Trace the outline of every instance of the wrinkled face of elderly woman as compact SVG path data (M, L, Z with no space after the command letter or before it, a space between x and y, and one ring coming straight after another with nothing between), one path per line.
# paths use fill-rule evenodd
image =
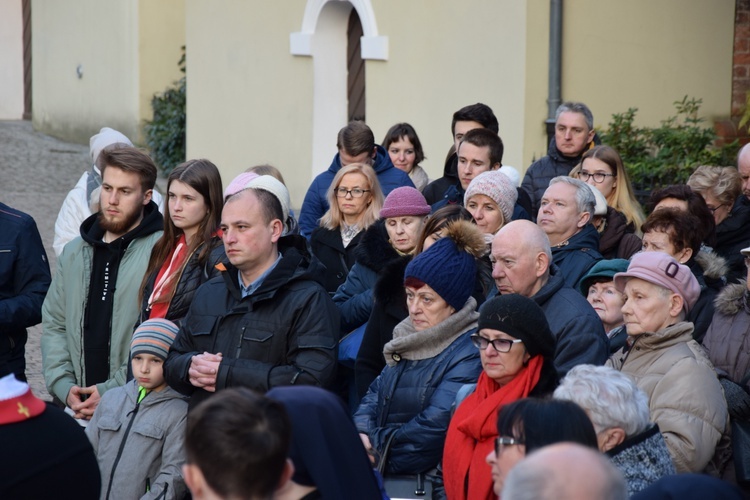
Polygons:
M421 331L439 324L452 315L456 311L428 285L426 284L418 288L410 286L405 287L410 320L416 331Z
M653 333L681 320L683 299L678 295L665 288L638 278L629 278L625 285L624 291L626 301L622 308L622 312L628 335L633 336L645 333Z
M385 224L391 245L397 250L405 254L413 251L418 242L426 217L418 216L403 216L401 217L395 217L387 218Z

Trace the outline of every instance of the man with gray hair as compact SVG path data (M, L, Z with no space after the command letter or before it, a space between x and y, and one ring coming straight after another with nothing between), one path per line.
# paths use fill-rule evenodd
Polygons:
M597 230L590 222L594 214L595 198L589 186L580 180L565 176L559 176L552 179L542 198L537 216L537 223L547 235L551 246L553 261L559 268L569 286L576 287L579 281L597 261L601 260L602 256L599 252L599 236Z
M511 469L505 481L501 497L505 500L551 500L564 499L587 500L626 500L628 496L626 484L622 475L603 455L581 445L570 443L561 443L545 447L531 454Z
M608 340L598 315L580 292L566 285L559 268L553 264L549 241L543 230L530 221L518 220L507 224L500 229L492 241L491 256L493 267L492 275L499 294L519 294L534 300L543 310L551 330L557 341L553 362L561 378L573 367L580 364L603 365L609 356Z
M590 148L595 135L592 112L585 104L577 102L565 102L557 108L555 119L555 137L551 140L547 155L532 164L528 169L522 183L522 188L526 190L532 201L533 218L537 214L541 198L552 178L563 175L567 176L574 167L579 163L584 152Z
M600 451L606 454L623 474L628 486L628 494L632 496L664 476L676 473L669 451L657 425L651 422L649 416L648 398L629 375L605 366L580 365L571 369L554 392L554 398L573 401L584 409L594 425Z

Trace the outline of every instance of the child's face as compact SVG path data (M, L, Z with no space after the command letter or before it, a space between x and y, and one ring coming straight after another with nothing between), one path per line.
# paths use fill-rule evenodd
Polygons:
M166 383L163 374L163 360L153 354L139 353L131 359L133 375L139 385L149 390L159 391L166 387Z

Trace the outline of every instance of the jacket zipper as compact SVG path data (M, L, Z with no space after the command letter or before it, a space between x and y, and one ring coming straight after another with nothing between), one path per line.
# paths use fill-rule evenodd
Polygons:
M115 460L113 464L112 469L110 476L106 495L105 499L109 499L113 480L116 470L118 464L125 446L128 436L133 424L135 418L137 414L140 407L140 402L137 401L135 407L130 413L131 417L124 434L117 453Z

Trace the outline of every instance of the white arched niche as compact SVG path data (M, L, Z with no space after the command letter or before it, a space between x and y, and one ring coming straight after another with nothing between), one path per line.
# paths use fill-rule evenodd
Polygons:
M388 60L388 37L379 36L374 14L370 0L307 0L301 30L290 34L290 54L297 56L313 57L313 112L312 135L312 172L314 176L328 168L335 150L334 146L339 129L347 123L347 25L352 8L356 9L362 25L364 35L361 39L361 59L380 60Z

